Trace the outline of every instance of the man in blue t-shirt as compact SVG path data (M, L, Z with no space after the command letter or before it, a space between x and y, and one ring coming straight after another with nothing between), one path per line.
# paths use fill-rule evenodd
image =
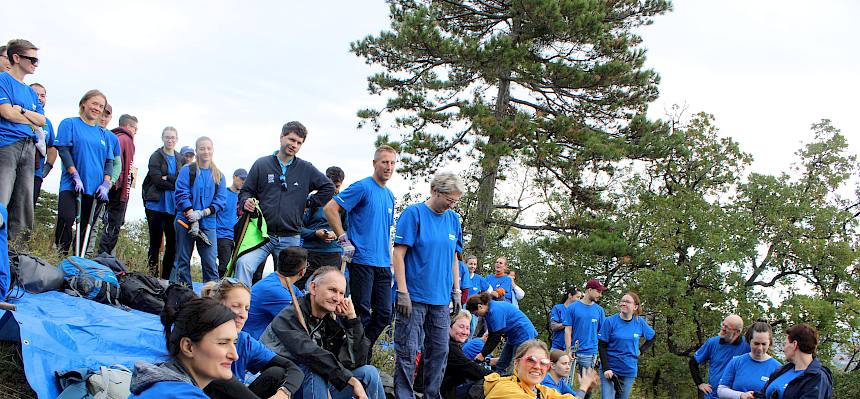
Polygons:
M495 273L491 273L484 277L485 280L490 287L490 292L494 299L499 300L503 300L512 304L513 286L513 280L507 275L509 271L506 257L498 257L495 263Z
M309 277L319 268L323 266L333 266L341 270L343 250L337 241L337 237L328 222L323 207L310 207L305 210L301 232L302 240L302 247L308 251L308 269L304 277L295 283L304 290L307 289L306 284ZM339 193L345 177L343 170L335 165L327 168L325 173L335 186L335 196ZM348 230L348 224L345 210L340 211L340 220L343 228Z
M45 145L45 154L41 154L38 150L35 152L36 160L34 175L33 202L35 207L39 197L43 180L51 170L58 155L56 148L54 146L55 132L52 124L50 120L46 117L46 125L43 130ZM45 87L39 83L34 83L29 86L34 90L41 105L44 109L47 99Z
M390 230L394 223L394 195L386 186L387 181L391 178L395 170L397 152L392 147L384 145L376 149L373 162L374 174L352 184L329 201L324 210L328 222L338 239L338 243L344 250L343 255L348 264L350 280L349 284L352 298L357 313L365 328L365 334L372 345L391 320L391 310L392 306L391 289L392 284L390 248ZM346 231L340 220L341 208L346 211L349 224Z
M292 305L292 297L287 286L292 285L293 291L298 299L305 294L292 283L305 274L307 263L307 251L300 247L289 247L280 252L275 270L253 285L251 289L251 301L246 322L242 330L256 339L260 338L263 332L275 317L286 307Z
M549 321L550 329L552 336L551 345L551 349L566 350L565 339L565 327L563 322L569 306L580 299L582 295L576 286L569 286L563 295L562 300L551 309Z
M723 320L719 334L708 339L695 353L689 361L689 365L692 377L698 389L704 393L706 399L718 399L717 389L724 370L729 361L736 356L750 352L750 347L743 335L744 322L740 316L731 314ZM707 384L703 381L699 366L705 362L709 363Z
M564 326L564 337L566 350L569 354L575 349L576 365L580 372L584 369L593 368L598 351L598 336L605 317L605 310L598 304L603 292L607 289L599 280L592 279L587 282L582 298L568 306L562 322Z
M226 191L226 205L224 211L216 213L216 219L217 253L219 269L219 275L223 277L225 274L234 249L234 229L238 219L238 211L237 207L238 199L238 194L248 176L248 172L242 168L234 170L231 186Z
M0 203L8 209L8 237L10 241L26 241L29 237L29 230L32 229L34 217L33 193L35 154L35 144L38 136L35 132L46 124L43 109L34 90L23 82L25 77L34 73L39 62L36 47L27 40L10 40L6 53L12 66L9 71L0 73Z

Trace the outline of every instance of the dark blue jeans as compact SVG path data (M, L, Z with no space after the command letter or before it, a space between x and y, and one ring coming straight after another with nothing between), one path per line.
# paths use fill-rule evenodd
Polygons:
M433 399L441 399L440 389L447 361L448 351L449 307L445 305L429 305L412 301L412 311L408 319L399 313L396 315L395 334L396 361L394 374L395 398L414 398L413 385L416 365L415 361L417 352L420 346L420 337L424 335L422 357L423 364L424 398Z
M391 289L392 276L389 267L379 267L350 263L348 263L350 278L349 282L352 300L357 314L363 325L365 334L372 346L379 336L390 323L392 314Z

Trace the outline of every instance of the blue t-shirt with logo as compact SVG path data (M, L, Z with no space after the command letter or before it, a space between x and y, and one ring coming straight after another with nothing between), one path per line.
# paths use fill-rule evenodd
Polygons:
M172 214L175 214L174 190L164 190L159 201L145 201L145 208L155 211ZM176 157L172 155L169 156L162 154L165 158L168 166L168 174L171 176L177 176L177 168Z
M18 81L6 71L0 74L0 104L8 104L12 106L18 105L27 110L36 112L43 115L45 113L36 93L31 87ZM37 136L28 123L15 123L0 117L0 147L4 147L27 138L36 138Z
M404 258L407 287L412 301L431 305L446 305L451 302L451 293L453 286L453 268L457 246L461 233L460 219L456 212L448 210L440 214L432 210L429 206L422 202L408 207L402 212L397 222L394 240L395 245L405 245L409 247Z
M234 226L237 222L238 218L237 213L238 192L234 192L228 188L225 192L226 196L225 206L224 210L216 214L217 225L216 232L218 239L234 239Z
M487 314L484 316L488 329L490 333L501 331L506 338L508 343L517 346L524 342L537 336L537 332L530 320L518 309L513 304L502 301L490 301Z
M607 364L602 366L603 370L612 370L615 374L625 377L636 377L638 370L639 347L641 338L647 341L655 338L655 332L647 323L644 318L635 315L628 321L621 318L619 313L604 319L598 336L599 340L607 343Z
M65 118L58 127L55 139L55 147L69 147L73 162L84 186L84 194L93 195L100 184L104 181L106 160L114 159L113 150L109 136L114 135L97 125L90 125L86 123L79 117ZM74 182L72 176L66 169L71 165L63 165L59 192L74 190Z
M598 334L602 327L605 316L605 312L599 304L595 303L588 305L584 303L580 300L575 302L567 307L562 321L563 325L572 327L571 340L571 348L575 347L578 340L578 345L577 354L586 355L593 355L597 353L597 348Z
M513 283L512 279L508 275L497 276L494 274L488 274L484 278L491 290L495 290L498 288L503 288L505 291L504 300L510 303L514 300L512 300Z
M563 323L565 314L567 310L567 305L566 307L563 303L554 305L550 313L550 317L551 321L558 323ZM557 331L552 333L551 349L555 349L566 350L565 345L565 331L564 329Z
M252 286L251 291L251 302L248 314L248 318L242 330L246 332L253 338L258 339L277 314L281 312L285 307L292 305L292 298L288 289L284 287L279 278L277 272L272 272ZM305 294L293 284L293 291L298 299Z
M769 376L782 365L777 360L770 358L761 361L753 359L750 353L733 357L726 366L722 374L719 384L740 392L759 392L769 380Z
M332 198L347 211L349 220L348 235L356 250L351 262L359 264L378 267L390 268L390 230L394 223L394 211L395 199L393 193L386 187L381 186L371 177L367 177L352 184Z
M721 343L719 336L715 336L708 339L694 354L694 358L700 365L709 362L708 383L713 388L717 388L725 368L728 363L733 357L750 352L750 347L742 335L738 344L726 343ZM719 399L715 389L713 389L712 393L704 395L706 399Z
M779 376L769 385L767 390L765 393L765 398L773 398L775 391L777 394L776 399L782 399L784 392L787 387L789 383L804 373L807 370L798 370L792 369Z
M231 370L236 378L244 382L246 371L255 374L262 371L265 367L276 355L273 351L264 345L244 331L238 332L238 339L236 345L236 350L238 357L231 365Z
M489 289L489 285L482 276L476 273L469 275L469 296L479 294L488 290Z

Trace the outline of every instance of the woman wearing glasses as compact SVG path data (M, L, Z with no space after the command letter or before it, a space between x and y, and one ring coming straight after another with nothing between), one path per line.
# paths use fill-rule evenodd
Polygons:
M638 359L641 353L648 350L653 344L655 336L655 332L641 316L641 308L639 296L631 291L624 295L619 303L619 313L604 319L598 338L598 347L603 373L601 377L601 398L608 399L629 399L633 383L637 375L638 369ZM640 341L643 337L645 341L640 347Z
M551 366L547 346L541 341L532 339L527 341L518 347L514 356L513 376L503 377L496 373L485 376L483 388L486 399L533 399L537 398L546 399L565 398L574 399L573 395L560 393L556 390L540 384ZM597 374L593 372L583 374L580 380L580 388L577 392L575 398L580 399L584 398L589 388L597 382Z
M177 160L180 154L174 149L178 139L178 131L174 128L169 126L164 128L161 137L163 146L155 151L149 158L147 174L142 183L142 191L149 234L148 266L150 275L164 279L169 279L175 260L175 246L176 242L174 226L175 205L174 198L175 183L178 173ZM164 250L161 273L158 273L158 257L162 244L162 238L164 238Z
M496 369L505 372L509 366L516 348L523 343L534 338L538 335L531 321L518 309L511 303L503 301L494 301L489 291L480 294L471 296L467 301L466 306L467 310L474 315L484 318L489 334L488 338L480 354L476 355L476 360L481 362L496 349L503 335L507 339L499 358Z
M247 321L251 298L251 291L247 286L232 278L225 278L218 282L209 282L201 289L201 296L215 299L235 313L235 323L238 334L236 349L239 358L231 364L234 379L215 381L203 390L211 398L289 398L299 387L303 379L303 374L294 363L284 357L276 354L246 332L241 331ZM246 372L261 373L248 387L243 383Z
M217 249L212 243L217 243L216 224L216 213L224 210L226 202L226 180L213 161L214 148L212 140L205 136L196 139L196 161L181 168L176 183L175 200L176 222L174 226L176 230L177 256L171 276L170 281L191 285L190 262L191 254L195 246L201 259L203 282L218 280Z

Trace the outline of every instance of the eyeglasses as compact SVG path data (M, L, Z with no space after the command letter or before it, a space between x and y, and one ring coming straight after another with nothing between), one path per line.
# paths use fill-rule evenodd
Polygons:
M28 60L35 66L37 66L39 62L39 60L37 57L33 57L20 54L16 54L20 57Z
M525 356L521 358L525 363L529 367L536 367L534 366L540 367L540 369L544 371L548 370L551 366L551 361L546 358L538 358L533 355Z
M444 193L437 191L436 192L437 194L447 202L445 203L452 204L458 202L460 198L458 197L453 197L449 194Z
M737 329L731 326L724 323L721 324L722 329L726 330L728 332L737 331Z

